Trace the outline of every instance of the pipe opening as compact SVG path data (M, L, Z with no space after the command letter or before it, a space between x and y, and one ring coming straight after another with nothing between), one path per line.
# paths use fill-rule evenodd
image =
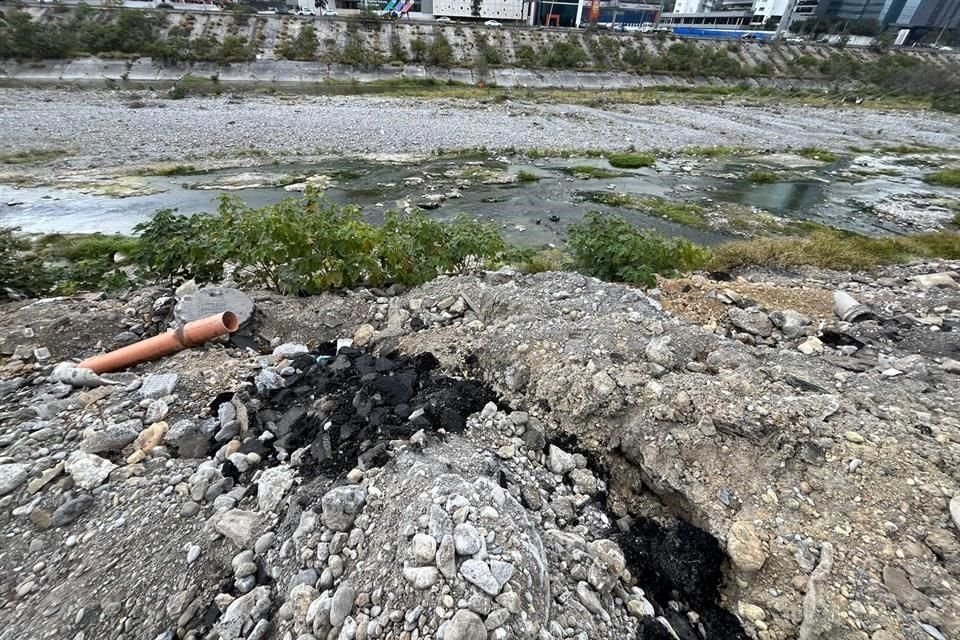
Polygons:
M221 315L221 320L225 328L231 333L233 333L237 331L239 327L239 320L236 314L230 311L226 311Z

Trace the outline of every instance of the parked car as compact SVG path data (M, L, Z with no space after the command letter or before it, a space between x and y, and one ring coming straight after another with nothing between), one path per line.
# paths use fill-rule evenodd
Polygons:
M491 27L499 27L503 25L499 22L494 20L489 20L483 23L486 24L484 25Z
M338 15L337 11L327 9L329 10L324 10L321 15L327 17L334 17L338 16Z
M318 14L314 10L307 8L299 8L295 13L299 16L315 16Z
M436 22L441 23L451 23L453 22L451 18L446 16L443 16L436 18Z
M278 10L274 9L267 9L269 10L265 10L257 11L258 16L259 15L276 15Z

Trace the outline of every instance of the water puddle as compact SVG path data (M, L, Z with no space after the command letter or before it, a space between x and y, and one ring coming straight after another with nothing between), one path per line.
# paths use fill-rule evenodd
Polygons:
M924 168L883 159L858 157L826 164L780 154L767 156L660 160L656 167L631 170L614 169L603 159L516 160L508 158L462 157L390 162L349 159L313 164L270 165L257 168L220 169L191 175L128 177L83 181L75 176L64 176L56 186L20 186L0 184L0 225L17 226L30 233L127 233L161 209L175 209L188 215L214 211L220 195L236 196L253 208L275 203L314 185L336 203L357 205L371 222L380 222L387 210L420 206L439 219L450 219L461 213L496 222L510 241L535 246L562 243L567 228L591 210L619 213L637 225L708 244L760 230L781 230L790 223L807 221L874 235L936 229L953 216L950 206L960 198L960 190L934 187L920 181ZM644 202L691 202L701 210L699 223L646 208ZM768 183L752 179L758 168L775 177ZM632 206L624 206L624 198L636 200Z

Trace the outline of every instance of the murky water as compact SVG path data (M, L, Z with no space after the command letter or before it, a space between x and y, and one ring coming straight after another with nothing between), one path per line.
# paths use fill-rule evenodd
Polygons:
M729 238L729 231L695 229L638 212L586 202L581 194L593 191L647 195L694 202L710 207L722 202L742 205L790 219L808 220L867 234L901 233L916 230L916 224L890 216L878 215L871 205L893 201L909 203L933 197L960 196L959 191L926 186L917 177L878 175L855 182L836 179L836 172L847 167L844 162L786 173L793 178L770 184L755 184L742 177L746 172L741 158L702 161L692 170L681 161L661 162L654 168L618 172L623 175L597 179L572 177L563 169L585 165L612 170L606 161L598 159L548 160L516 164L504 159L439 158L415 163L374 163L358 160L341 160L315 165L296 164L212 171L201 175L138 178L141 187L154 193L120 198L46 186L23 188L0 184L0 225L21 227L24 232L105 233L129 233L134 226L149 219L158 209L173 208L190 215L214 211L220 194L234 195L253 208L300 195L270 184L287 184L296 176L329 176L326 196L334 202L357 204L371 221L378 222L390 208L442 201L429 215L445 220L463 213L498 222L510 240L535 246L561 242L566 229L592 210L617 212L640 226L710 244ZM535 174L539 181L500 184L521 171ZM227 187L261 185L235 190Z

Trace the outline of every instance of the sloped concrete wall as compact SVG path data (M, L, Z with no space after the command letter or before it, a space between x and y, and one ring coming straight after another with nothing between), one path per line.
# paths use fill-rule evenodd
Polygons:
M0 61L0 83L10 86L31 86L54 85L93 87L169 87L179 82L186 86L218 83L225 87L271 87L307 91L316 90L329 83L369 83L387 80L409 79L472 84L484 83L513 88L555 88L579 90L603 90L636 89L661 86L678 87L737 86L745 82L752 87L771 87L793 89L845 89L853 86L799 78L758 78L745 81L711 77L684 77L659 74L632 74L624 72L598 72L504 68L493 69L483 75L469 68L433 68L420 65L388 66L367 70L329 63L270 60L222 65L212 63L164 64L145 58L130 61L104 60L92 57L68 61L52 61L40 63Z

